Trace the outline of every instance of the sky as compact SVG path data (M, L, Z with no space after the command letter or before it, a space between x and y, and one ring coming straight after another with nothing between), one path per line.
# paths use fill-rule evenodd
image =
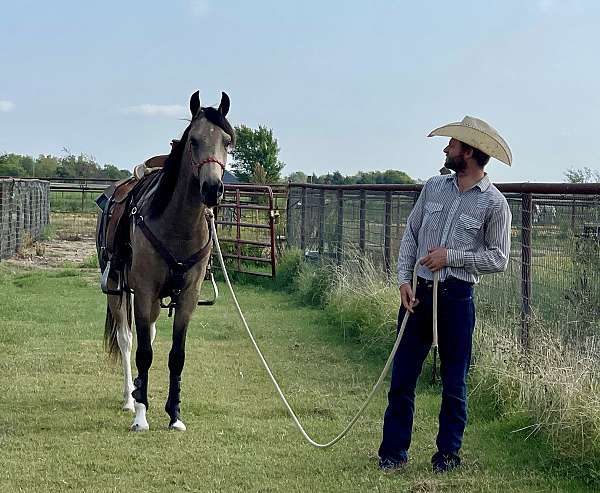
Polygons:
M600 146L596 146L600 100L600 2L594 0L360 1L239 1L189 0L157 1L0 1L0 153L64 155L65 151L90 155L99 162L129 169L153 155L168 153L170 139L179 137L185 128L191 94L199 89L203 105L218 105L223 90L231 97L230 121L233 125L268 126L277 138L285 175L295 171L323 174L337 170L346 175L364 171L398 169L420 180L437 173L444 160L445 137L426 138L430 130L468 115L482 118L495 127L510 145L513 156L512 168L492 159L486 169L494 182L560 182L568 168L600 168Z

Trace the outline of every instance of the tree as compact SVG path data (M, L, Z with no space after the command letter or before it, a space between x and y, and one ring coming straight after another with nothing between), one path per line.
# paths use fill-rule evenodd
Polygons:
M18 177L25 176L26 172L20 164L12 162L5 162L0 164L0 176L5 176Z
M308 177L305 173L301 171L291 173L287 178L287 181L293 183L305 183L308 181Z
M232 164L232 171L242 182L250 182L256 165L259 164L265 171L267 182L272 183L280 181L280 174L285 164L278 159L279 147L271 129L261 126L256 130L241 124L236 129L236 144L232 154L234 161Z
M39 155L37 159L36 168L36 176L41 177L48 178L56 176L57 172L57 168L59 164L59 158L49 155Z
M566 178L569 183L595 183L600 182L600 172L597 170L593 170L587 167L579 169L571 168L564 173Z
M257 163L254 167L253 172L250 178L250 182L254 184L260 185L264 185L268 183L267 175L265 169L261 164Z
M333 184L337 185L342 184L411 184L416 182L412 178L403 171L393 170L387 170L383 172L379 171L374 171L366 172L360 171L355 175L343 176L339 171L335 171L333 174L329 173L325 175L317 176L313 174L312 183Z
M131 172L127 170L120 170L115 166L111 164L106 164L100 173L100 177L104 177L110 179L120 179L125 178L131 175Z

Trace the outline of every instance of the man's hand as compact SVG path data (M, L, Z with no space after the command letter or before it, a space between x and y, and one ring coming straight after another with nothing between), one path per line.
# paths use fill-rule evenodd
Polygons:
M438 247L428 250L428 255L424 257L421 263L426 267L432 272L434 272L441 269L447 265L447 249L442 247Z
M404 307L408 311L412 314L414 314L413 308L417 306L419 302L414 296L411 285L410 283L403 283L400 287L401 300Z

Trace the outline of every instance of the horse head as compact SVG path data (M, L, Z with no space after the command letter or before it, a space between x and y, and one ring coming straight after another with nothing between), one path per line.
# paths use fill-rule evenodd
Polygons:
M183 151L181 166L187 169L199 192L201 201L208 207L213 207L222 199L224 192L223 177L225 170L228 152L234 143L235 134L233 129L226 118L230 104L229 96L224 91L218 109L210 107L201 107L199 94L198 90L190 97L190 110L193 118L188 129L187 142L182 142L185 147Z

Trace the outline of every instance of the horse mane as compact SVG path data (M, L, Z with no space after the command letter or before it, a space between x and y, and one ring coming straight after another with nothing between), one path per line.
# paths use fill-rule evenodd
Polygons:
M179 170L191 127L196 119L203 117L226 132L232 139L232 146L235 142L235 131L226 118L216 109L212 107L205 107L192 119L179 140L172 148L170 153L165 162L157 189L151 200L149 208L149 216L154 217L159 216L164 210L169 203L176 185L179 174Z

